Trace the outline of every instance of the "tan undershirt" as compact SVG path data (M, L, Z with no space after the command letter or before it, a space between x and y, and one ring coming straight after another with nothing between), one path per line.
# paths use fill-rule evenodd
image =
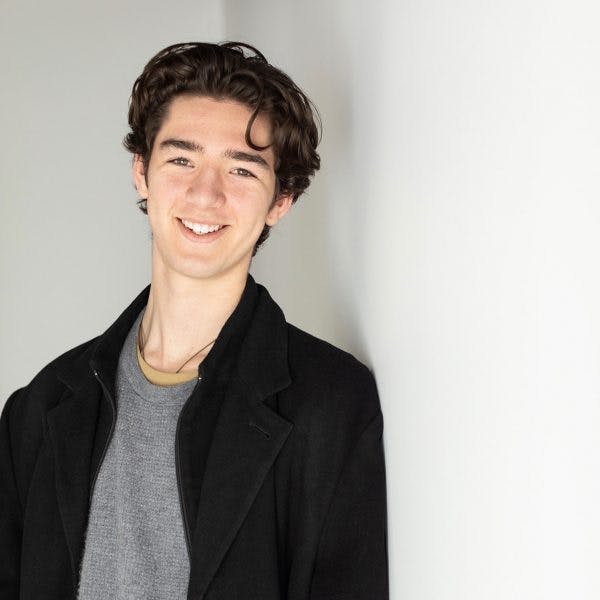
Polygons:
M138 363L144 375L149 382L155 385L164 386L177 385L189 381L198 377L198 373L197 370L185 371L178 373L163 372L154 368L147 363L142 356L138 344L136 344Z

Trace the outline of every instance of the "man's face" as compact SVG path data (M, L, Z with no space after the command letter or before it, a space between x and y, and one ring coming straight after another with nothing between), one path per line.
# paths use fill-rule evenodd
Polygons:
M251 112L247 107L234 101L213 99L201 96L181 96L173 99L155 140L146 174L140 156L135 157L133 168L134 181L141 196L147 199L148 216L153 236L152 255L154 275L175 273L192 278L214 280L230 276L244 280L249 269L253 248L265 224L275 225L291 206L291 196L280 196L274 200L275 183L274 156L271 148L261 151L252 150L245 141L245 132ZM270 124L266 118L260 117L253 122L251 141L260 146L269 145L271 138Z

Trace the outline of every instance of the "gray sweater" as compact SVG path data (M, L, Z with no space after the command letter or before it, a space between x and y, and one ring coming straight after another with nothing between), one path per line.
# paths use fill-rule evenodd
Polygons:
M136 353L137 333L142 311L131 329L120 354L116 383L117 421L106 455L100 469L93 494L80 577L78 600L133 600L186 599L190 566L182 520L175 465L175 434L179 413L196 384L196 380L172 386L156 386L145 378L139 366Z

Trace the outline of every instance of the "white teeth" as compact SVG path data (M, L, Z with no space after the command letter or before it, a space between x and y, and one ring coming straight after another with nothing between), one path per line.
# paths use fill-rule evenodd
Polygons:
M223 227L220 225L210 225L195 223L182 219L182 223L189 229L195 232L194 233L202 235L207 233L214 232L218 230Z

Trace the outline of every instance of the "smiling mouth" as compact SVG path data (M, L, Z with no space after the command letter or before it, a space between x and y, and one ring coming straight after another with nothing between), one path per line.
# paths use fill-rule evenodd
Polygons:
M183 219L179 219L182 224L189 230L200 236L206 235L223 229L227 225L218 225L210 224L198 223Z

